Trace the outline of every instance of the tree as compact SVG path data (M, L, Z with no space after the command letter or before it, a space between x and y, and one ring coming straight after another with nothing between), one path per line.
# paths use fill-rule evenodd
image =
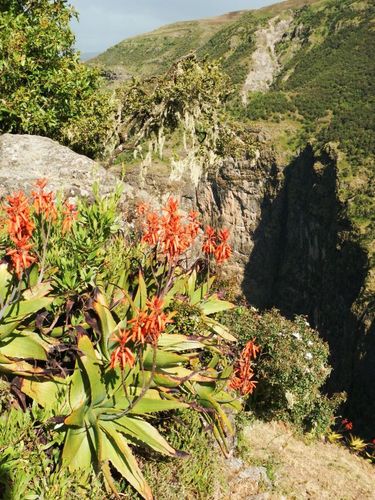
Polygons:
M102 81L97 71L82 64L79 59L79 54L74 47L75 38L69 23L78 14L65 0L2 0L0 7L0 131L5 132L37 134L48 136L71 145L78 151L92 155L98 154L110 141L111 122L113 114L109 95L102 88Z
M223 157L230 156L252 154L251 146L236 125L230 122L225 109L225 102L232 92L229 85L229 80L222 71L218 62L210 62L206 60L198 60L195 54L189 54L174 63L166 74L139 81L135 80L118 89L117 94L121 109L118 128L120 144L113 154L115 155L123 150L134 150L138 153L146 152L145 163L151 162L151 151L156 152L162 157L164 144L176 133L180 136L182 145L182 161L187 165L200 163L206 167L215 166Z

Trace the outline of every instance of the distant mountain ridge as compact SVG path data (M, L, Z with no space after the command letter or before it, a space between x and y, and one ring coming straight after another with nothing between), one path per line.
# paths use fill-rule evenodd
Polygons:
M150 32L128 38L109 48L104 52L98 55L91 55L90 63L120 72L119 77L143 77L163 73L178 58L192 51L201 51L215 43L211 38L218 32L232 24L241 23L241 18L251 13L260 19L265 16L273 16L288 9L297 9L309 4L320 3L322 0L289 0L255 10L246 10L234 11L218 16L196 20L178 22L163 26Z
M241 17L243 11L227 13L222 16L202 20L178 22L168 25L148 33L132 37L123 41L108 49L102 54L90 60L90 64L95 64L115 72L121 79L132 77L146 77L165 72L174 61L188 53L201 47L216 33L225 25L234 21Z

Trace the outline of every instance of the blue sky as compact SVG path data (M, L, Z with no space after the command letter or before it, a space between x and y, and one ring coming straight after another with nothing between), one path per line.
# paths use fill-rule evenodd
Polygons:
M78 23L74 22L73 27L77 37L77 48L84 53L91 52L100 52L120 41L131 36L155 29L160 26L177 21L195 19L223 14L232 11L246 9L254 9L277 2L274 0L69 0L79 13L80 19Z

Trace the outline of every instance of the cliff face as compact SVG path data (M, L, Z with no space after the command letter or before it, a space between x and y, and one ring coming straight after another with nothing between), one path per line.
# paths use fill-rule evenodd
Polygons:
M348 217L345 204L339 199L337 159L333 153L315 154L311 146L307 147L283 172L274 158L260 158L255 166L245 162L225 162L215 176L208 176L205 187L197 196L198 205L203 214L220 223L230 227L237 265L232 271L243 276L242 289L250 303L262 309L276 306L287 317L304 314L330 345L333 372L328 387L329 392L346 391L348 395L348 411L369 430L374 423L369 402L374 401L375 389L371 382L375 376L375 356L374 315L371 311L371 293L368 293L369 257Z
M234 253L231 266L231 274L235 275L240 285L244 275L249 257L254 251L257 241L258 228L267 220L267 225L273 226L273 218L269 209L274 202L277 206L277 197L282 187L282 173L273 155L269 152L261 152L257 160L243 161L226 160L215 173L208 174L197 187L196 196L196 203L206 223L210 223L217 227L224 226L229 228L231 233L231 241ZM265 267L270 269L274 267L274 253L267 250L263 255ZM271 274L266 278L271 279ZM269 236L265 235L266 241Z

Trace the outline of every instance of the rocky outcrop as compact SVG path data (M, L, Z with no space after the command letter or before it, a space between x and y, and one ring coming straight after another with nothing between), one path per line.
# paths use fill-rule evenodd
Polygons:
M48 138L30 135L19 135L5 134L0 136L0 198L8 193L21 188L29 192L37 178L48 178L50 188L55 191L64 191L67 196L87 195L92 191L92 187L95 181L100 181L101 188L104 193L112 191L118 180L114 175L108 172L94 161L71 150Z
M210 223L216 227L224 226L230 229L234 258L227 268L231 275L237 277L238 284L241 284L245 272L249 257L252 253L257 240L257 230L265 216L266 208L277 196L282 184L282 171L278 165L274 156L270 153L262 152L257 160L236 161L232 159L226 160L217 171L209 174L203 179L197 189L195 202L203 216L206 223ZM274 257L272 251L263 257L272 261Z
M258 30L255 35L256 39L256 48L252 54L251 66L242 90L242 98L245 105L247 101L248 91L267 91L273 82L280 68L280 66L276 52L276 46L287 32L293 19L291 15L287 18L281 19L278 17L271 19L266 27Z

